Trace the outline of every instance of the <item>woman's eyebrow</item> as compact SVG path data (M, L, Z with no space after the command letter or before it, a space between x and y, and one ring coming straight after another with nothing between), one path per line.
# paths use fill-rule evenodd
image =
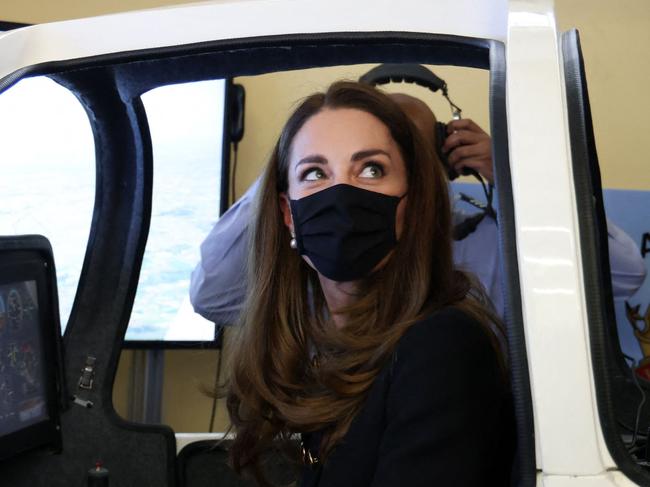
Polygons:
M390 160L390 155L387 151L380 149L367 149L369 150L364 150L356 152L352 157L352 161L357 161L373 156L380 154L387 156Z
M310 155L305 157L301 159L296 163L296 167L297 167L302 164L313 163L323 164L327 164L328 162L326 158L324 156L316 154L317 155Z

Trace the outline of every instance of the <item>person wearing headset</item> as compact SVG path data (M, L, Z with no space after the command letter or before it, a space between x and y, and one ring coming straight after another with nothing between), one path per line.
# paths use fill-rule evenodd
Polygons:
M257 179L246 192L218 221L201 245L201 259L192 273L190 288L190 300L196 313L219 325L233 324L239 315L245 294L246 254L248 243L247 231L251 220L253 200L260 184ZM470 228L454 241L454 262L458 268L474 274L485 289L498 316L504 318L504 304L500 258L498 247L498 230L496 216L488 211L469 214L455 207L452 214L454 224L457 228L470 221ZM468 169L474 170L493 185L493 171L491 138L481 127L469 118L450 121L446 126L446 139L438 147L448 165L448 174L461 173ZM634 241L608 219L608 238L613 294L615 298L629 297L643 284L646 274L644 262L636 248ZM390 94L435 148L440 133L434 114L426 104L417 98L404 94Z

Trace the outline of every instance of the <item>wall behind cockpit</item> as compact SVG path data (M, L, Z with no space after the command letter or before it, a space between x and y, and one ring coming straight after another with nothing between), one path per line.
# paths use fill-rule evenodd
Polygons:
M576 26L580 31L587 72L596 139L604 185L613 188L650 190L650 166L644 144L650 132L650 93L647 88L650 76L646 50L650 42L650 0L555 0L559 32ZM293 102L339 78L355 79L370 66L355 66L238 78L247 90L246 133L239 150L236 191L239 196L255 178L266 159ZM166 351L162 420L178 431L206 431L212 402L199 391L199 385L212 385L218 351ZM0 21L37 23L189 2L178 0L70 0L47 1L3 0L0 4ZM448 82L452 99L464 109L464 114L488 130L487 72L457 68L435 68L436 73ZM114 390L115 407L121 415L127 416L129 409L129 380L133 363L133 352L125 352L122 356ZM443 121L449 118L449 108L439 97L417 87L406 91L425 99ZM221 401L217 413L216 430L223 430L227 424Z
M650 66L647 62L647 47L650 43L650 2L646 0L554 0L559 32L575 27L580 30L585 58L599 155L605 184L611 187L631 189L647 189L650 185L647 156L640 146L650 132L650 92L647 88L650 77ZM55 2L45 1L3 0L0 4L0 21L37 23L194 2L189 0L59 0ZM269 77L262 82L245 81L249 89L248 96L257 100L260 112L266 113L271 118L258 125L249 123L247 139L241 145L242 155L261 149L253 158L264 160L267 136L263 135L263 144L256 135L277 133L282 121L271 108L291 97L293 85ZM239 193L250 180L249 174L243 172L239 187ZM455 91L465 83L462 78L458 83L448 80ZM468 109L468 116L477 116Z
M242 84L246 90L246 132L239 149L236 188L237 195L241 195L255 179L268 159L282 127L291 111L301 99L317 91L322 91L333 82L341 79L355 80L376 65L364 65L344 66L303 70L296 72L271 73L266 75L237 78L236 82ZM438 76L447 82L452 101L463 109L463 117L471 118L489 132L489 106L488 102L489 74L486 70L445 66L429 66ZM439 92L433 93L425 88L409 84L391 84L383 87L386 91L408 93L421 99L427 103L440 121L446 122L451 119L451 110L449 105Z
M650 67L647 49L650 44L650 2L646 0L624 0L613 2L606 0L555 0L558 29L561 33L575 27L579 30L585 62L596 142L604 187L650 191L650 159L646 145L650 131Z

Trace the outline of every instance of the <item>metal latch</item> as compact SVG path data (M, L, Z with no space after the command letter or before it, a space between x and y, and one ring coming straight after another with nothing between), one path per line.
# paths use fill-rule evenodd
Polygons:
M86 359L85 365L81 371L81 376L78 383L79 388L88 390L92 389L94 381L95 372L95 368L96 358L89 355Z

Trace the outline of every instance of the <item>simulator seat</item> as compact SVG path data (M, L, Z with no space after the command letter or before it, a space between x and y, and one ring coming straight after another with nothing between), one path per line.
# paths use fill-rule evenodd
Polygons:
M255 482L251 479L245 479L235 474L228 464L228 441L214 440L205 440L191 443L184 447L178 454L178 465L179 487L255 487ZM267 455L263 461L264 468L268 479L275 485L289 485L299 478L299 466L293 464L279 453L275 452Z

